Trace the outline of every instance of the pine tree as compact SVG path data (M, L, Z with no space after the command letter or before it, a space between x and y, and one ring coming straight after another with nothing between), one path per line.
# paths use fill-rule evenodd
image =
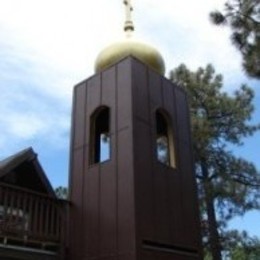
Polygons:
M213 23L217 25L228 25L231 29L232 32L231 37L232 42L237 48L241 52L243 60L243 67L249 76L254 77L260 79L260 0L228 0L225 4L223 12L215 11L210 14L210 17Z
M66 187L60 186L56 188L55 187L55 191L54 189L56 195L58 199L64 199L64 200L68 199L68 188Z
M256 260L260 259L260 240L256 237L250 237L247 232L243 231L244 232L239 232L236 230L233 230L226 232L225 236L226 250L226 255L232 260Z
M253 164L241 158L238 158L229 150L230 144L237 145L242 145L242 138L252 135L256 131L260 129L258 125L249 124L254 108L252 102L254 95L253 91L248 86L243 85L232 95L222 92L223 82L221 75L216 75L213 67L209 64L205 69L200 68L195 72L191 72L185 65L181 65L171 72L171 80L185 88L189 97L191 118L192 122L193 146L195 156L196 170L196 175L200 199L202 224L204 231L204 239L205 245L209 245L208 251L210 251L214 260L221 260L221 254L224 244L220 242L223 240L222 234L222 230L230 219L237 215L241 215L249 210L259 208L260 204L260 177L259 173Z

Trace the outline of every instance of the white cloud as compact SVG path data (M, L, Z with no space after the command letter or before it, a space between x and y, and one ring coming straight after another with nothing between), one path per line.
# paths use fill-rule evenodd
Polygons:
M103 47L121 36L124 12L121 1L111 1L106 0L89 2L82 0L54 0L39 1L27 0L23 1L15 0L3 1L0 16L0 20L4 28L8 28L7 38L18 44L27 46L31 53L33 50L40 60L47 61L49 66L55 67L68 72L73 72L81 77L85 77L93 72L93 66L96 55ZM168 68L175 64L173 60L194 64L209 57L207 49L212 49L211 53L212 61L222 55L215 50L231 50L227 34L211 25L208 18L209 11L221 6L225 0L211 1L203 0L174 2L167 0L156 1L152 0L133 1L135 10L134 15L136 27L136 34L155 43L165 55ZM233 51L228 51L228 55L233 57ZM194 50L197 50L195 55L194 59Z
M68 144L68 136L70 120L69 115L69 111L65 110L65 111L60 110L57 106L46 99L41 102L39 98L36 98L32 95L24 95L18 92L17 95L13 94L16 98L12 99L8 102L1 102L0 107L1 114L0 115L0 150L7 154L10 147L14 148L23 144L25 146L31 146L33 142L37 139L49 146L54 147L58 149ZM15 102L15 105L9 102Z
M42 136L48 136L48 140L52 138L52 134L58 129L62 131L66 131L69 126L69 117L59 115L55 116L50 116L52 111L48 110L42 113L33 111L27 112L23 111L10 111L4 114L0 118L0 123L3 129L9 129L5 131L16 138L27 140L36 137L42 138ZM8 114L8 116L5 115Z
M38 68L39 64L35 64L30 60L19 56L16 60L13 55L7 56L2 55L5 49L1 48L0 51L1 60L0 65L0 121L0 150L5 154L17 151L18 147L31 146L33 142L37 138L51 147L64 147L67 142L70 119L70 98L60 90L60 96L58 93L59 87L53 87L57 82L57 78L52 74L50 69L46 68L46 72L48 76L44 75L42 68Z
M42 120L37 116L36 115L31 113L27 114L19 113L11 113L13 114L9 114L9 116L4 118L3 123L7 126L9 127L9 131L11 135L15 136L22 139L34 138L36 134L42 134L40 133L46 131L46 126Z

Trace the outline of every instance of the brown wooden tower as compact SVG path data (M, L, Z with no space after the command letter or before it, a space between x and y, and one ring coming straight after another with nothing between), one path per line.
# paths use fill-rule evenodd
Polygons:
M140 46L135 44L136 49L124 58L122 54L120 59L110 64L112 52L105 68L100 69L100 60L97 66L97 73L93 76L77 85L74 90L71 149L70 184L70 198L71 204L70 221L69 260L196 260L201 259L201 245L196 188L192 157L191 139L187 98L183 89L173 84L158 72L163 69L161 61L156 53L156 63L152 62L151 53L148 58L135 54L140 50Z

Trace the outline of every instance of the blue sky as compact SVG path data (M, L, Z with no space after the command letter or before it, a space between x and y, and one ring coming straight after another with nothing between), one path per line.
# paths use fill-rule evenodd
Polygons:
M122 28L124 17L124 10L121 0L101 0L97 1L73 0L0 0L0 159L27 147L31 145L39 155L40 161L54 187L67 184L72 90L74 85L93 74L94 62L100 50L110 43L123 38ZM167 72L181 63L185 63L191 70L212 62L217 72L224 75L225 90L231 92L245 82L256 91L254 122L260 121L260 82L248 79L241 70L241 59L239 53L231 46L228 29L216 27L209 23L208 14L211 10L222 7L224 0L171 1L167 0L143 0L134 2L134 19L136 27L136 38L152 44L160 50L165 59ZM244 140L244 146L232 149L237 155L242 156L253 162L260 169L259 151L260 143L260 133ZM260 226L256 220L260 218L260 213L254 212L236 220L233 225L244 227L252 234L257 234L260 238Z

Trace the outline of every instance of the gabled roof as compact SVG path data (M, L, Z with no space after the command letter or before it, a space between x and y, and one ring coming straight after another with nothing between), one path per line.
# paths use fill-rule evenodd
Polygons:
M33 180L35 183L35 189L40 187L43 192L52 197L56 197L55 193L45 173L38 160L37 155L31 147L19 152L1 161L0 162L0 182L5 182L8 178L8 176L15 175L22 180L23 186L27 183L31 189L34 189L34 185ZM19 186L19 183L15 184ZM36 184L37 181L37 186Z
M32 148L27 148L13 155L8 157L0 162L0 178L2 177L20 164L26 160L28 160L30 156L34 157L35 155Z

